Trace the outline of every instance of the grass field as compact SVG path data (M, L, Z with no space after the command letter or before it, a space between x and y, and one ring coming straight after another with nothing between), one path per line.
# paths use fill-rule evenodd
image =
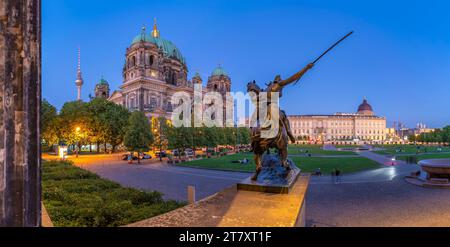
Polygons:
M385 155L407 154L416 154L417 150L419 153L433 153L438 152L439 147L435 146L419 146L419 148L416 147L418 146L412 145L385 145L381 146L377 146L378 148L382 148L386 150L375 151L375 153ZM450 152L450 147L440 147L442 152Z
M349 173L364 170L378 168L381 166L377 163L364 157L336 157L331 158L327 157L304 157L294 156L290 157L303 172L314 172L317 168L321 168L322 173L327 174L331 173L335 169L339 169L345 173ZM205 159L192 161L178 164L180 166L184 166L200 168L225 170L234 171L253 172L255 169L255 165L253 161L253 156L250 152L245 154L237 154L229 155L218 158ZM234 160L241 160L247 158L251 161L248 165L230 163Z
M289 144L288 151L289 155L304 155L309 153L313 155L355 155L355 153L351 151L341 151L327 150L323 150L321 145L295 145L291 144L290 146Z
M124 225L149 218L175 209L185 204L174 201L164 201L160 192L145 192L130 188L125 188L116 183L101 178L97 175L74 166L70 163L66 162L43 162L42 181L42 195L44 204L54 225L58 227L111 227Z
M407 157L412 156L418 157L417 158L418 161L428 159L437 159L450 158L450 153L436 153L434 154L427 154L411 155L397 156L396 158L399 160L407 160Z

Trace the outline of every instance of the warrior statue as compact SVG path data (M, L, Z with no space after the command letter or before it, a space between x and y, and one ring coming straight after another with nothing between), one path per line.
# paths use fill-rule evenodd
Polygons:
M256 166L256 172L252 178L253 182L257 180L258 176L262 169L262 155L271 148L275 148L278 150L279 160L286 171L289 171L291 166L288 161L288 151L287 149L289 141L295 142L295 138L291 130L288 118L283 110L279 109L279 125L277 134L275 136L268 138L262 136L261 132L272 128L273 126L259 126L260 115L258 107L259 105L259 94L263 92L267 93L267 112L265 118L266 121L271 120L271 124L275 124L276 119L271 119L270 106L272 93L278 93L279 97L282 98L282 91L285 86L298 82L305 73L313 67L315 63L342 41L352 34L354 32L350 32L332 46L314 61L298 72L287 79L283 80L278 74L273 81L267 84L267 88L263 90L257 85L255 81L248 83L247 90L249 93L253 93L257 96L256 109L257 122L256 126L252 126L251 144L254 154L254 158Z
M271 148L276 148L282 163L285 169L289 170L290 167L287 161L288 152L287 151L288 141L295 142L295 138L291 130L289 122L285 112L280 109L279 112L279 123L278 134L272 138L261 138L261 131L265 129L260 126L256 126L252 128L251 144L255 156L256 172L252 179L252 180L256 180L261 169L262 154ZM257 97L262 92L267 92L267 119L271 118L270 110L271 98L271 93L278 93L280 98L282 97L282 91L285 86L297 81L309 70L315 65L311 63L300 71L287 79L283 80L278 74L274 80L268 84L266 89L262 90L256 83L255 81L248 83L246 91L254 93ZM267 130L273 126L266 126ZM258 119L260 118L259 113L257 113Z

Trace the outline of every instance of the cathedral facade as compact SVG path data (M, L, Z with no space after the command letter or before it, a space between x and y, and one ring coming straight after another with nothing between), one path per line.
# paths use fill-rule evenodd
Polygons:
M171 101L172 95L178 92L185 92L189 94L193 97L195 84L202 85L203 81L200 75L197 72L192 79L188 80L188 67L185 59L179 49L170 41L162 38L155 22L153 29L150 34L143 28L140 34L135 37L130 45L126 50L125 63L123 67L123 82L119 89L113 92L107 99L115 103L122 105L131 111L142 111L149 117L165 117L169 119L174 108L175 107ZM218 66L210 75L206 87L202 87L202 93L213 91L219 92L223 95L231 90L231 79L222 67Z

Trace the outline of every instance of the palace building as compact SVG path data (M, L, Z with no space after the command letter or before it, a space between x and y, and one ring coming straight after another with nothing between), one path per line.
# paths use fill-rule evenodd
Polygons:
M324 142L335 141L351 141L374 142L382 142L386 140L386 118L375 115L371 106L365 98L362 103L358 108L357 113L337 113L333 115L294 115L288 116L294 136L299 140Z
M155 22L152 32L148 35L144 27L141 33L134 38L131 44L126 50L125 63L123 69L123 84L109 96L108 100L121 105L132 111L143 111L149 118L154 117L163 117L170 118L174 107L171 101L172 95L178 92L186 92L193 96L194 92L194 85L204 83L201 77L197 72L191 80L188 79L188 67L185 59L179 49L170 41L162 37ZM231 79L224 69L219 65L211 74L208 79L206 87L202 87L203 93L211 91L215 91L224 95L231 90ZM99 96L104 95L106 87L99 87Z

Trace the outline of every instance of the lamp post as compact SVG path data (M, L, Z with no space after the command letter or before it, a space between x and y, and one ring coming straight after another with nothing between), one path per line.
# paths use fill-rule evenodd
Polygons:
M75 147L76 153L76 158L78 158L78 154L79 142L79 137L80 127L76 127L76 141L77 139L76 144L76 149Z
M158 129L155 128L154 131L155 135L158 131L159 128L159 149L160 153L159 154L159 159L161 163L162 161L162 137L163 139L162 130L162 123L163 119L159 119L158 123L159 125Z

